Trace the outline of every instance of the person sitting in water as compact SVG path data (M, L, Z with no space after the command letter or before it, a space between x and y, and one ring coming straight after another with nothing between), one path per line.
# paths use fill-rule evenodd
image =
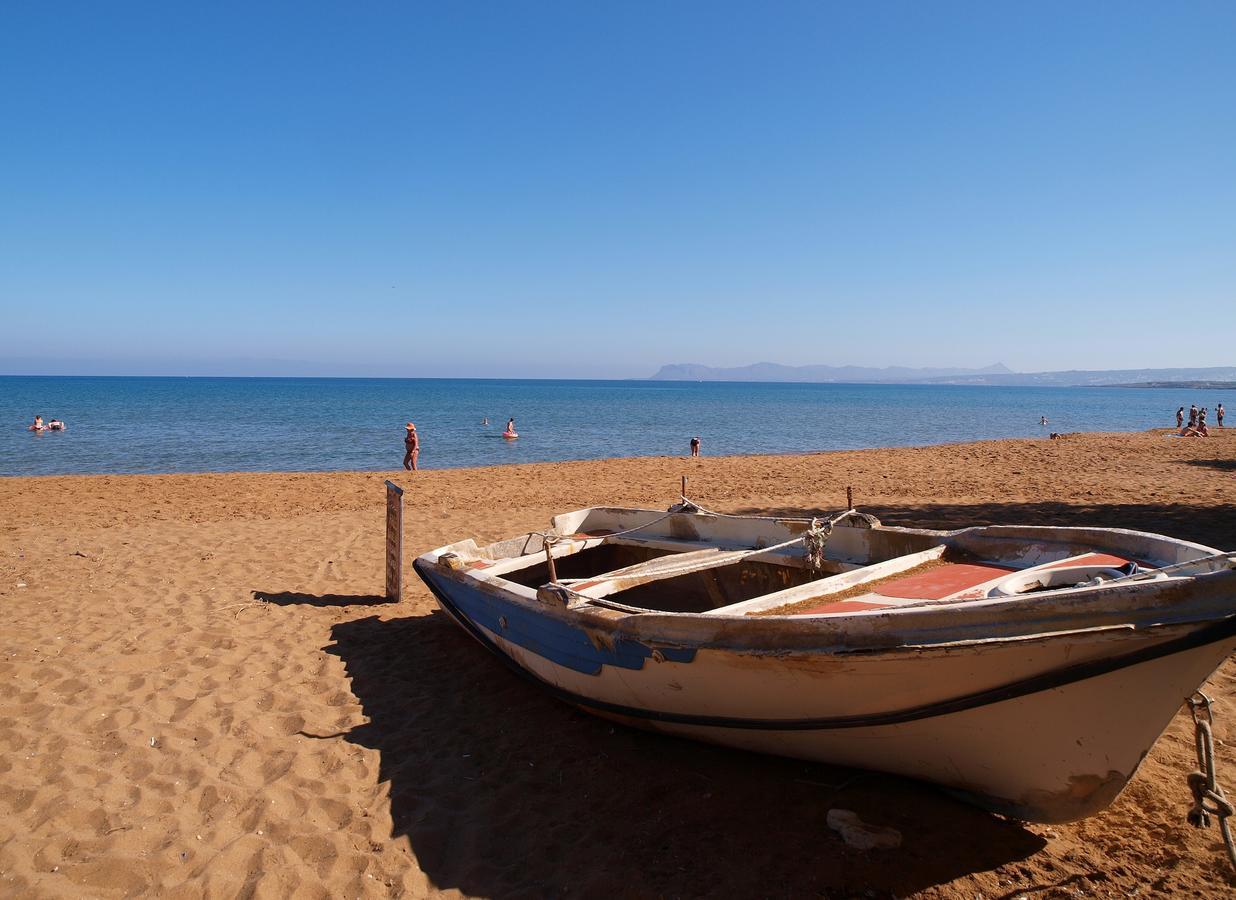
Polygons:
M64 431L66 426L61 420L59 420L54 418L48 422L47 426L48 430L55 431Z
M27 429L36 432L43 432L46 428L43 419L40 414L34 417L34 422Z

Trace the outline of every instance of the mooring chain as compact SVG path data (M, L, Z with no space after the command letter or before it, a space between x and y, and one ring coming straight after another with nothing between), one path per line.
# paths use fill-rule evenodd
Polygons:
M1196 828L1209 827L1211 816L1217 817L1219 826L1232 868L1236 872L1236 848L1227 819L1236 812L1236 807L1226 798L1216 779L1214 747L1212 728L1214 718L1211 698L1200 690L1186 700L1195 726L1195 745L1198 762L1198 770L1188 774L1187 781L1193 796L1193 805L1188 814L1188 822Z

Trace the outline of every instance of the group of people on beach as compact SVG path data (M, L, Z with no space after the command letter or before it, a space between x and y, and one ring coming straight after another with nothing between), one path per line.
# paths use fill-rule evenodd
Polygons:
M28 428L29 432L42 433L46 431L62 431L66 430L66 426L64 422L58 419L54 418L45 423L42 415L36 415L32 424Z
M1180 436L1187 437L1208 437L1209 433L1206 421L1208 411L1206 407L1199 408L1194 404L1189 408L1187 425L1185 421L1185 411L1183 406L1176 411L1176 424ZM1225 411L1222 402L1216 405L1215 413L1218 427L1223 428L1224 424Z

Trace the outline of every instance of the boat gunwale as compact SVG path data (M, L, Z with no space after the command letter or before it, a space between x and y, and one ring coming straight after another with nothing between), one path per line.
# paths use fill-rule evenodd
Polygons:
M653 649L723 650L750 655L789 656L799 654L839 655L948 649L968 640L971 646L1017 638L1060 637L1082 633L1075 627L1079 613L1086 614L1090 629L1108 624L1146 633L1179 626L1196 630L1232 617L1236 610L1221 598L1230 597L1236 577L1236 568L1209 575L1225 583L1206 582L1207 593L1218 600L1197 609L1193 575L1127 585L1119 583L1057 591L1053 600L1029 602L1019 595L936 605L922 605L827 616L721 616L704 613L630 612L585 604L568 606L545 604L528 587L504 585L484 578L483 572L447 570L422 557L413 564L419 570L432 567L437 576L468 584L502 602L512 604L535 616L546 616L581 629L599 641L629 640ZM1169 615L1172 607L1190 603L1185 615ZM1001 615L1013 606L1034 614ZM1136 597L1137 607L1119 600ZM1182 603L1172 603L1170 594L1179 594ZM1106 606L1096 614L1096 602Z
M1016 594L922 602L867 610L811 615L765 613L757 616L725 611L727 606L704 612L671 612L623 604L616 598L591 598L560 607L539 600L535 589L502 578L505 559L479 568L450 569L451 573L541 614L547 614L592 627L600 627L640 641L658 640L656 630L690 644L706 639L705 632L725 632L731 639L742 633L748 640L797 638L796 643L835 633L843 623L847 631L837 645L886 631L902 634L903 640L918 631L954 631L968 627L990 627L994 621L1007 627L1000 613L1011 610L1022 633L1038 633L1050 629L1055 620L1074 618L1083 605L1090 614L1113 594L1135 593L1146 601L1134 606L1127 603L1101 610L1107 616L1142 619L1138 627L1175 622L1207 622L1223 617L1215 613L1194 617L1163 617L1163 613L1184 603L1162 602L1162 593L1176 593L1199 577L1184 575L1133 582L1110 582L1094 586L1063 587L1033 595ZM1064 526L972 526L950 532L879 525L878 529L938 537L953 545L957 537L1037 539L1056 537L1051 543L1074 546L1083 535L1111 535L1168 544L1200 558L1218 553L1213 548L1156 534L1125 529ZM422 554L416 562L438 567L438 557L468 542L460 541ZM862 572L922 553L917 551L854 570ZM555 517L555 521L599 509L607 512L617 508L587 508ZM619 508L623 514L664 515L652 510L627 510ZM730 606L749 605L779 592L772 592ZM471 544L479 554L505 540L481 547ZM532 561L540 550L519 557ZM829 578L850 576L850 571Z

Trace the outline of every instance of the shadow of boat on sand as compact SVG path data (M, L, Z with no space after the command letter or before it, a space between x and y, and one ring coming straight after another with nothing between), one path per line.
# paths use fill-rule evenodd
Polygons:
M389 781L393 836L406 836L421 868L438 888L485 896L560 894L610 896L801 896L857 891L902 895L1027 858L1045 845L1041 838L1019 825L965 805L930 786L897 777L750 754L629 729L595 718L552 699L510 672L467 637L444 613L382 621L377 616L336 624L327 651L341 658L369 722L348 732L346 740L381 752L380 780ZM904 841L899 849L864 852L851 849L825 824L828 810L835 807L854 811L867 822L900 830Z

